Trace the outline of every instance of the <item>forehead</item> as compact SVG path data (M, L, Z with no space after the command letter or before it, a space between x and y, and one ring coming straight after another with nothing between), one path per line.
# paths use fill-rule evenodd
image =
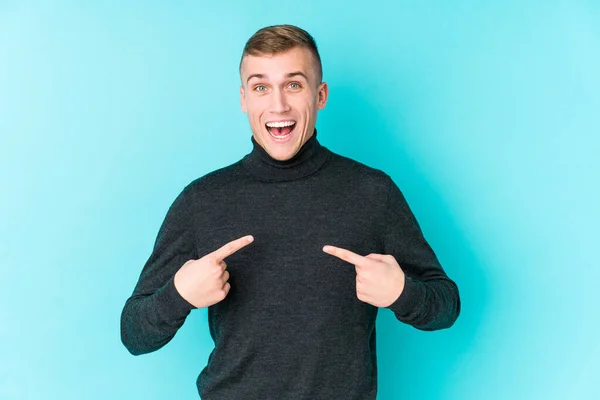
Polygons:
M241 76L244 81L249 75L260 74L271 80L286 77L289 73L296 72L302 72L312 80L315 69L315 63L314 58L310 50L304 48L296 47L284 52L271 55L258 55L260 56L249 55L245 56L241 65Z

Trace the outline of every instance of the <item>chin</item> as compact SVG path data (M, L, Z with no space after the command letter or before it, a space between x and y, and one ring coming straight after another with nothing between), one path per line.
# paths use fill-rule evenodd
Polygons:
M292 132L288 138L282 141L275 138L266 130L261 132L261 145L272 158L280 161L284 161L294 157L302 146L303 142L298 136L301 132ZM304 142L309 139L307 138Z
M271 157L277 160L282 161L288 160L294 157L298 153L299 147L296 146L293 148L286 149L274 148L271 146L267 146L266 151Z

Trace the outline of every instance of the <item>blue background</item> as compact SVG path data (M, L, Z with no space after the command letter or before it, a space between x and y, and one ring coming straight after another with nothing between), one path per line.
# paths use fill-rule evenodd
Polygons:
M0 399L197 399L195 381L212 348L204 310L194 310L172 342L156 353L132 357L120 343L119 320L124 301L131 293L168 207L187 182L236 161L251 150L249 125L239 106L238 62L245 41L261 26L282 23L298 24L316 37L330 89L329 104L318 116L319 140L332 150L388 172L400 186L449 276L457 282L462 296L462 315L450 331L422 332L396 321L389 310L382 310L378 319L379 399L600 399L600 324L597 256L600 194L600 3L596 1L384 1L350 5L341 1L310 0L285 4L279 1L200 2L0 2L0 279Z

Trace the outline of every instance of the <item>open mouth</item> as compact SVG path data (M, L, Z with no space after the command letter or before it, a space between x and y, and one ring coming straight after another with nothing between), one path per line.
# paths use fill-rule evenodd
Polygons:
M270 122L264 125L268 132L274 137L278 139L282 139L287 137L291 135L296 125L296 121L283 121L281 122Z

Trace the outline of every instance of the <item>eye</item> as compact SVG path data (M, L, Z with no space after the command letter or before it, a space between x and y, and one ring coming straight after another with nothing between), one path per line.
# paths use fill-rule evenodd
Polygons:
M295 89L300 89L301 87L301 85L300 84L296 82L291 82L293 83L290 83L289 87L292 89L297 90Z
M264 85L258 85L253 89L258 92L262 92L266 91L266 86Z

